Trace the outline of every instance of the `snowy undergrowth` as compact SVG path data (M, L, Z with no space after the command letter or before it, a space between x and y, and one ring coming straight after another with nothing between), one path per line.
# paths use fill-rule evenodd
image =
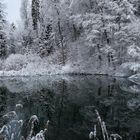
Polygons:
M52 56L50 59L49 57L45 58L41 58L39 55L35 54L21 55L23 54L12 54L5 60L0 60L0 76L35 76L52 75L62 74L79 73L89 73L93 74L96 73L97 69L96 71L92 68L87 69L87 67L85 70L85 66L81 65L78 63L73 64L69 62L65 66L61 65L57 62L53 62L52 60L53 60ZM91 69L92 71L89 70Z
M7 59L3 61L1 59L0 64L1 62L0 76L26 76L47 75L63 74L68 71L68 67L67 66L64 68L60 65L56 64L52 64L47 61L48 60L43 59L39 56L35 54L21 55L23 54L11 54Z
M114 75L115 72L115 76L128 77L135 74L140 73L140 63L130 62L122 64L116 71L104 65L103 66L99 68L98 64L86 65L81 62L73 63L68 63L64 66L60 65L59 62L58 62L51 57L43 58L36 54L29 54L25 55L19 54L12 54L5 60L0 60L0 76L39 76L48 75L67 74L71 74L69 73L76 74L74 73L79 74L103 74Z

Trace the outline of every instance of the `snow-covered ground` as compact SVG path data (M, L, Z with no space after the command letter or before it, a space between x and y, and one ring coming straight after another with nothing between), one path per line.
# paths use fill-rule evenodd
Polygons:
M62 66L62 65L48 63L48 61L44 59L40 58L40 56L36 55L31 55L12 54L6 60L0 61L0 76L34 76L38 75L40 76L47 75L51 75L64 74L73 71L71 66L69 65Z
M140 63L132 62L126 62L128 63L124 63L119 67L118 68L115 73L115 76L120 77L129 77L135 74L140 73Z
M54 63L52 63L52 57L50 61L49 58L41 58L39 55L35 54L21 55L23 54L12 54L5 60L0 60L0 76L35 76L54 75L75 73L94 74L107 74L110 69L107 67L102 70L98 69L97 66L93 66L93 65L88 66L84 64L79 62L74 64L70 63L68 63L65 65L64 66L60 64ZM106 70L108 71L105 71Z
M99 68L96 66L91 65L87 66L88 65L81 65L84 63L73 64L69 63L64 66L56 63L56 64L51 62L49 59L50 58L41 58L39 55L35 54L21 55L23 54L12 54L5 60L0 60L0 75L1 77L15 76L35 76L54 75L58 75L74 73L97 74L107 74L112 76L123 77L129 77L136 74L140 73L140 63L131 62L125 63L124 63L118 67L116 71L108 67L103 67Z

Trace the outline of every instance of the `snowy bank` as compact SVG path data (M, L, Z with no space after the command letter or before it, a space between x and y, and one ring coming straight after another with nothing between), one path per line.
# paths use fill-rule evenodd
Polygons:
M139 85L140 85L140 73L133 75L128 78L129 80L130 81Z
M49 57L45 58L41 58L39 55L35 54L21 55L23 54L12 54L5 60L0 60L0 75L1 77L18 76L36 76L53 75L63 74L76 73L80 73L79 67L78 66L74 66L71 64L67 64L64 66L60 64L55 63L51 63L53 62L49 60Z
M129 63L124 63L121 65L120 66L116 71L115 74L115 76L122 77L128 77L138 73L140 73L140 63L132 62L127 62Z
M61 74L62 72L62 67L61 65L53 64L48 63L45 59L40 58L38 55L34 55L30 54L31 55L12 54L7 59L2 61L1 66L0 72L0 76L28 76L45 75L50 75Z
M69 63L64 66L55 62L51 62L52 58L47 57L45 58L41 58L39 55L35 54L21 55L23 54L12 54L5 60L0 60L0 76L8 76L6 77L13 76L40 76L49 75L68 74L79 74L85 75L92 74L107 75L123 77L128 77L137 73L140 73L140 63L135 63L133 62L129 63L125 63L120 66L115 72L114 69L113 69L103 66L105 67L98 68L98 66L93 67L93 66L82 65L75 63L77 64L73 64Z

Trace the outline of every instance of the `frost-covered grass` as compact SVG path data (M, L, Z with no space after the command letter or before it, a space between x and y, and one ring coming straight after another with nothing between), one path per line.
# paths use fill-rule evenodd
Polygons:
M0 130L0 139L9 140L16 140L14 139L21 140L45 140L45 134L47 133L49 124L49 119L47 122L44 129L37 133L35 133L35 127L38 126L39 122L39 120L37 116L36 115L32 115L26 127L26 128L30 128L29 129L27 136L25 137L21 135L22 130L25 122L23 120L19 120L19 116L18 116L16 111L12 111L10 112L9 112L3 116L3 119L7 121L7 124L3 125L2 129L1 127ZM21 104L16 104L16 110L20 110L20 112L23 108L23 105Z
M106 125L104 121L102 121L101 117L98 111L96 109L95 112L97 116L97 122L101 129L102 135L103 140L122 140L122 137L120 135L116 134L110 134L108 133ZM89 135L89 139L99 140L98 135L97 129L97 125L94 125L94 131L91 131Z

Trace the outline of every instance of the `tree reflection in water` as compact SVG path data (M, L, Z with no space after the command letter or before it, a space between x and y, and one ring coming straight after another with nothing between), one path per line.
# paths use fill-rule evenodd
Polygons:
M4 78L0 80L0 100L1 104L0 106L1 110L0 115L0 124L1 128L9 123L9 121L4 119L2 116L8 112L15 110L18 116L18 121L23 120L23 124L19 122L22 126L20 136L24 136L25 138L29 135L28 123L31 116L34 115L38 116L39 123L34 129L33 137L41 130L44 130L47 121L50 120L49 130L45 136L47 139L54 140L88 140L88 135L91 130L92 132L97 119L95 112L96 108L99 112L102 119L106 122L106 126L111 135L112 134L117 133L122 136L123 140L138 140L140 137L140 112L140 89L139 85L134 84L126 79L119 79L110 77L96 76L88 76L62 77L56 76L54 77L35 77L30 78L26 77L22 78L12 78L4 79ZM21 110L17 110L15 106L17 104L22 104L23 108ZM96 132L101 136L100 132Z

